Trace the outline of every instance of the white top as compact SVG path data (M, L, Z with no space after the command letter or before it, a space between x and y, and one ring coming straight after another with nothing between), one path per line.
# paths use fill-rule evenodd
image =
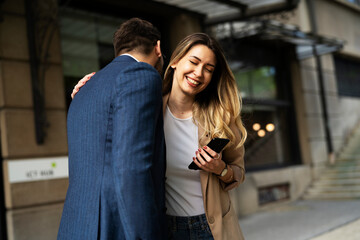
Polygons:
M166 159L167 163L166 174L166 182L165 186L166 192L166 200L167 214L174 216L193 216L203 214L205 213L203 203L203 199L200 181L200 172L198 171L188 169L188 165L192 162L192 158L195 157L195 152L198 148L198 128L192 120L192 117L185 119L181 119L174 117L167 105L167 107L164 115L164 125L166 148Z

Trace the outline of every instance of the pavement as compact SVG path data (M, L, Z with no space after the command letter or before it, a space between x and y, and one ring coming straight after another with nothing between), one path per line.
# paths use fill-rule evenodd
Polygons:
M246 240L337 240L360 240L360 199L350 199L348 200L300 200L271 207L267 207L266 209L250 215L241 217L239 220L240 225Z

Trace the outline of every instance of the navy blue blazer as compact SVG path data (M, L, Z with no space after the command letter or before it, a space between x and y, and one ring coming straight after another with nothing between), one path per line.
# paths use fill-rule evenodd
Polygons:
M165 165L162 108L162 80L157 71L149 64L136 61L128 56L119 56L104 68L95 74L76 95L69 108L67 122L69 159L69 184L58 235L59 240L88 240L153 239L166 239L165 201Z

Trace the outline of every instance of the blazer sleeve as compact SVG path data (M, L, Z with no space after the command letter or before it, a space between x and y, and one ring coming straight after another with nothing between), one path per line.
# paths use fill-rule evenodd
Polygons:
M160 239L161 231L161 213L164 209L157 209L156 199L160 199L156 195L155 187L152 174L156 134L155 131L157 122L162 113L161 81L161 77L150 65L143 63L136 63L134 67L129 67L117 82L116 90L116 94L114 98L113 117L112 157L115 180L116 195L120 216L120 220L125 229L126 239Z
M243 144L241 147L237 148L236 147L240 141L241 137L240 130L236 127L235 122L232 122L230 126L231 129L235 135L236 139L235 143L230 146L223 151L223 157L224 161L228 164L228 167L231 167L233 171L234 175L233 177L233 181L229 183L225 183L221 181L220 181L225 191L231 190L241 184L245 179L245 175L244 158L245 150Z

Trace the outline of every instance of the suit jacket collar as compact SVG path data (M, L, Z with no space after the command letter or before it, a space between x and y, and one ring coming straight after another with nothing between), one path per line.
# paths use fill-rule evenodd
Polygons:
M138 62L140 61L132 55L128 53L125 53L119 56L128 56L132 58Z
M114 58L113 62L137 62L134 58L128 55L121 55L119 56L115 58Z

